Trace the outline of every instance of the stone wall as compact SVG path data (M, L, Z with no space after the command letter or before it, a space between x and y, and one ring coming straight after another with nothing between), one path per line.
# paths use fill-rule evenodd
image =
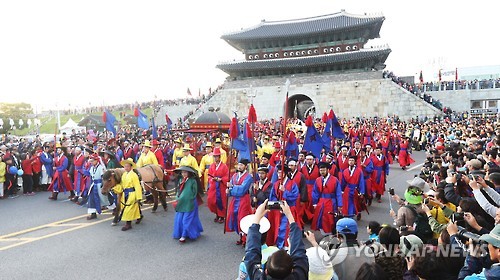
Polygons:
M460 112L469 111L471 108L471 101L484 100L500 100L500 89L496 88L494 89L477 89L473 90L469 89L461 90L434 91L427 91L426 93L439 100L443 105L448 107L455 111Z
M439 110L421 99L400 87L388 79L382 79L382 72L362 72L357 73L330 75L315 75L293 76L288 78L291 83L289 89L289 98L299 94L309 97L315 103L317 115L320 115L332 108L339 117L346 118L362 116L366 117L396 115L403 119L407 119L417 116L426 116L431 117L442 114ZM278 118L283 115L286 93L285 84L286 78L270 78L266 79L257 79L226 82L222 90L203 106L195 117L204 112L208 111L208 107L218 108L232 118L232 112L236 111L241 118L247 116L249 106L251 102L247 95L250 91L255 95L253 102L259 119Z

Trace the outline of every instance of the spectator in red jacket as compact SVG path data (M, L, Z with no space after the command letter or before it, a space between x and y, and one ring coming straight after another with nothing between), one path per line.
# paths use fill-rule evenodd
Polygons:
M33 163L30 154L24 153L21 156L21 160L22 160L21 164L22 168L23 190L23 195L30 195L30 196L35 194L33 191L33 170L32 165Z
M40 184L40 177L42 169L42 164L40 160L40 154L44 151L42 151L40 146L38 146L36 150L31 153L32 164L33 176L33 189L37 191L41 191Z

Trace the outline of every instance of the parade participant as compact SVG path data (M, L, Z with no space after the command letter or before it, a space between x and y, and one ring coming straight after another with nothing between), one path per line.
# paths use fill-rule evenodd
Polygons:
M226 230L229 232L236 232L240 237L236 244L237 245L244 245L246 241L239 227L240 220L245 216L252 213L249 192L249 190L253 181L252 177L247 171L247 166L249 162L247 159L240 159L237 168L237 173L234 174L229 183L228 181L226 192L232 199L228 207L228 215L226 219Z
M81 173L81 185L75 185L75 190L76 194L72 201L79 205L83 205L87 202L88 198L88 193L91 183L89 178L90 174L90 169L92 164L89 158L93 151L93 150L87 147L84 147L83 156L83 162L84 162L80 171ZM82 202L79 202L79 198L82 198Z
M135 158L135 154L131 145L130 146L130 142L126 140L123 145L124 145L124 149L123 158L127 159L130 158Z
M389 138L390 134L391 133L383 133L382 138L383 139L379 140L379 144L382 150L382 153L387 160L389 164L391 164L393 163L393 159L391 154L390 152L390 148L391 142Z
M371 205L373 197L372 185L372 181L371 178L374 168L372 158L369 156L367 154L366 148L362 148L358 159L358 164L361 168L363 172L363 176L365 181L366 190L366 194L368 203L368 205Z
M13 164L12 155L7 156L4 156L5 164L5 168L6 172L5 173L5 178L4 187L6 191L6 195L10 198L14 198L18 197L17 192L17 174L18 170L16 166Z
M198 172L198 176L201 177L201 173L199 168L198 163L196 159L192 154L191 156L191 152L193 149L188 145L190 144L185 144L183 148L183 157L180 161L180 166L189 166Z
M342 208L344 216L350 216L357 215L358 221L361 217L361 213L357 207L359 196L365 194L366 188L363 174L362 169L356 166L357 156L350 156L348 161L349 167L345 169L342 175L341 181L341 185L343 192L343 206Z
M70 179L67 168L68 168L69 161L65 155L64 150L65 149L58 144L59 146L56 145L56 156L54 159L54 164L53 168L54 172L54 176L50 185L48 189L52 191L52 195L48 198L52 200L57 200L58 193L62 191L65 192L70 191L69 199L74 198L75 194Z
M362 147L360 142L359 141L355 141L357 142L354 142L354 148L350 150L349 154L352 155L354 155L358 157L359 159L361 150Z
M227 166L221 161L221 155L220 148L215 148L213 155L214 162L210 166L206 171L206 177L208 178L207 205L211 212L216 215L214 222L220 223L224 223L224 217L226 210L227 205L226 204L226 190L227 184L229 180L229 170Z
M214 145L215 148L220 148L221 154L221 161L225 164L227 164L227 157L228 157L227 153L222 147L222 142L220 138L216 138ZM233 167L229 167L230 169ZM227 146L229 146L228 144Z
M175 148L174 146L174 151L172 157L172 162L176 167L180 166L180 161L183 157L184 156L182 148L182 139L179 138L174 141Z
M159 165L164 169L165 169L165 165L163 156L163 152L160 148L159 145L160 143L155 139L151 141L152 148L152 152L153 152L156 158Z
M269 163L271 166L275 166L278 164L282 163L283 153L283 152L281 148L281 143L278 141L277 140L274 144L274 148L275 148L274 152L272 154L271 158L269 159Z
M385 191L386 178L389 174L389 163L386 157L383 155L381 146L377 146L374 151L373 156L372 154L373 170L374 170L371 176L371 187L372 191L376 194L377 202L381 204L381 198Z
M278 180L274 183L270 193L268 205L271 202L282 203L285 201L289 206L294 218L297 219L297 214L295 205L297 200L299 197L299 191L298 187L293 180L290 180L286 174L291 170L286 166L282 169L281 165L277 165ZM278 211L271 211L268 215L271 224L271 228L266 239L268 244L274 244L279 248L288 247L288 242L287 242L289 231L289 227L287 217L282 213Z
M122 150L120 145L118 145L116 141L112 142L116 145L114 145L115 151L115 157L118 163L125 159L123 150Z
M208 182L209 180L208 176L209 172L208 171L210 167L214 162L214 157L212 153L212 146L211 142L207 142L205 146L205 150L206 154L201 158L199 166L200 170L200 172L203 176L203 189L206 191L208 187ZM219 155L220 153L220 148L219 150Z
M48 144L43 145L43 152L40 156L40 160L42 164L42 170L41 174L40 185L42 186L42 190L47 190L50 183L51 183L53 174L53 158L49 151L50 151L50 148Z
M311 226L311 229L316 230L320 230L323 235L331 234L335 223L334 218L334 214L342 212L343 201L342 200L342 191L339 180L334 176L329 173L330 168L330 164L326 162L320 162L318 165L320 174L321 176L316 179L312 193L313 205L315 209L314 216Z
M269 167L268 165L261 164L258 168L258 180L254 184L253 188L250 193L251 197L251 204L253 208L257 208L261 204L268 198L272 187L272 184L268 177Z
M351 143L353 143L357 141L359 141L360 133L362 132L360 132L358 124L355 125L355 126L349 129L349 138Z
M88 215L87 220L96 219L97 217L97 213L101 214L102 206L110 204L106 202L107 198L103 196L101 192L102 184L102 176L105 171L105 169L97 153L95 153L90 156L91 163L92 165L89 171L90 185L88 193Z
M363 146L370 145L374 142L373 139L373 131L370 126L368 126L364 129L363 134Z
M295 182L298 187L299 191L299 197L298 197L295 205L297 214L297 217L301 217L304 215L304 211L308 198L306 179L304 175L298 170L297 159L293 158L289 159L287 164L289 169L288 177ZM303 222L301 218L297 218L297 222L300 228L303 228Z
M344 170L348 168L349 164L348 163L348 153L349 149L347 146L343 145L340 149L340 153L337 158L338 172L338 179L341 180L341 177Z
M267 135L265 135L262 140L262 142L261 146L258 146L257 149L257 153L260 158L262 157L264 153L266 153L272 155L274 152L275 151L273 145L274 144L269 141L269 136Z
M298 156L297 166L298 170L301 170L304 165L305 167L306 163L305 159L307 155L307 151L301 151Z
M145 140L139 159L137 161L137 167L142 167L149 164L156 164L157 166L158 162L157 159L154 153L150 150L152 147L149 140Z
M121 167L118 162L117 160L114 152L110 150L104 150L102 159L105 164L106 169L112 169Z
M75 196L78 200L78 196L81 196L81 192L84 188L83 171L83 167L85 163L86 160L82 152L82 148L80 147L76 147L75 150L75 155L73 158L73 188L75 192L76 196Z
M330 167L329 172L332 176L334 176L338 178L338 169L335 160L335 158L332 152L329 152L325 157L325 162L329 164Z
M399 148L398 160L400 167L404 170L413 163L416 161L411 157L409 151L408 153L408 149L412 149L408 146L410 145L409 138L405 136L401 141L400 144Z
M269 163L270 157L271 159L271 154L265 153L261 156L260 165L268 166L266 167L268 168L267 175L268 181L271 181L269 182L274 183L273 179L275 172L275 166L273 166L270 164ZM275 178L274 178L275 181L277 179ZM257 177L256 179L258 179Z
M120 202L122 209L120 215L121 220L126 222L125 226L122 227L121 231L126 231L132 228L131 223L133 220L137 220L136 223L140 223L142 216L140 206L140 202L142 199L142 187L139 181L139 177L133 170L136 166L132 159L121 160L120 165L122 165L125 170L121 178L121 183L114 186L113 190L117 195L121 195L119 204Z
M200 236L203 229L198 212L198 191L202 186L198 186L199 182L198 177L198 171L188 166L181 166L175 170L181 173L181 177L179 180L179 185L176 197L175 209L176 211L174 222L173 238L178 240L182 243L186 242L187 238L195 240Z
M305 216L300 217L304 223L311 221L314 215L314 209L312 205L312 192L314 185L316 179L320 176L318 167L315 163L315 158L313 154L308 154L306 157L306 164L300 171L304 176L306 180L307 190L307 196L308 196L304 211Z

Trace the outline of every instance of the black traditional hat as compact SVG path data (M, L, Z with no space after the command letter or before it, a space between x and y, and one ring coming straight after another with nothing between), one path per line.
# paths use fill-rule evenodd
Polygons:
M322 162L324 161L318 163L318 167L319 169L324 168L330 169L330 164L326 162Z
M258 169L259 173L261 171L268 173L269 169L267 165L259 165Z

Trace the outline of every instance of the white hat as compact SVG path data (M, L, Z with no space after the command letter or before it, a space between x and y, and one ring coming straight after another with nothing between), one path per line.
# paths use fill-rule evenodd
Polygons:
M416 176L411 180L407 180L407 182L410 186L414 186L419 188L424 192L425 192L430 189L430 187L428 183L424 180L418 176Z
M309 266L309 279L332 279L333 274L334 272L332 263L330 260L331 258L326 251L322 248L318 246L319 247L312 247L307 249L306 254L308 258Z
M240 222L240 229L246 234L248 234L248 230L251 225L253 224L255 216L255 214L251 214L242 218ZM267 232L270 228L270 224L269 220L265 217L262 217L259 223L260 227L259 231L261 234Z

